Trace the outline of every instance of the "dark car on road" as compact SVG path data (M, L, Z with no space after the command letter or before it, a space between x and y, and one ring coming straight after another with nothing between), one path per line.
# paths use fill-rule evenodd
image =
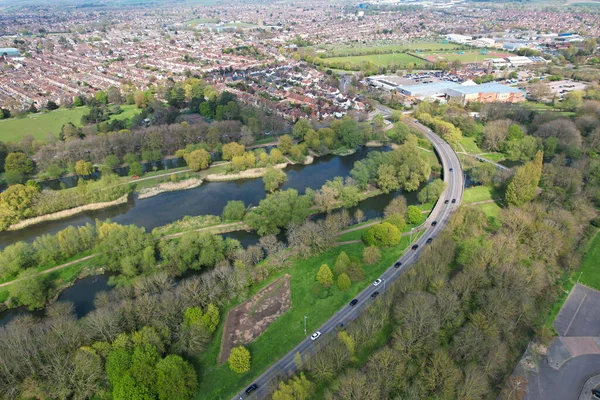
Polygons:
M372 298L376 298L379 294L379 291L376 291L372 293L371 296Z
M456 199L452 199L451 203L453 204L456 203Z
M257 384L253 384L249 386L245 391L246 394L249 394L253 392L258 389L258 385Z
M412 246L412 250L416 250L419 246L420 245L416 244Z
M453 168L450 168L449 171L452 172L453 172Z
M428 238L426 242L426 244L428 244L432 243L433 239L434 238Z
M399 268L402 264L403 263L399 261L395 263L394 266L395 268Z
M354 299L348 304L351 306L353 306L357 304L358 303L358 299Z
M433 221L431 224L431 226L436 226L437 225L437 221Z
M444 204L448 204L449 202L449 201L447 198L444 202Z

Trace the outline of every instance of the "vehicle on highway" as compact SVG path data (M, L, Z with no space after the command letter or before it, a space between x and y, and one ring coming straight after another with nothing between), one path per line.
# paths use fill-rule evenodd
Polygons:
M379 295L379 291L376 291L371 294L371 298L375 298Z
M311 340L315 340L321 336L321 332L318 331L314 333L311 336Z
M377 285L381 284L382 280L381 279L377 279L373 282L373 286L379 286Z
M453 204L456 203L456 199L452 199L451 203Z
M246 394L250 394L259 388L257 384L253 384L249 386L245 391Z
M436 226L437 225L437 221L433 221L431 224L431 226Z
M453 172L453 168L450 168L449 171L452 172Z
M357 304L358 303L358 299L354 299L348 304L351 306L353 306Z
M416 250L419 246L420 245L416 244L412 246L412 250Z
M394 266L395 268L399 268L402 264L403 263L399 261L395 263Z
M430 237L430 238L427 239L426 244L430 244L433 240L434 239Z
M448 204L449 202L449 201L447 198L444 202L444 204Z

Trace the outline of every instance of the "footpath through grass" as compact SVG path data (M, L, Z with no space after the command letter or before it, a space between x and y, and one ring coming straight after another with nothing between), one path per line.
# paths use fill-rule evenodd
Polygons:
M316 281L316 275L321 265L326 264L332 268L339 253L344 250L351 258L362 258L363 243L341 246L330 250L318 256L303 260L297 260L292 268L285 270L262 283L260 287L264 287L286 273L290 275L291 307L289 311L278 319L260 336L252 343L247 346L251 354L252 369L246 374L237 374L231 371L226 363L220 367L217 362L225 317L225 312L222 316L220 325L205 353L195 361L201 376L202 387L196 397L198 399L228 399L255 379L271 365L283 356L351 300L394 262L408 245L408 238L403 237L399 245L388 249L382 249L382 259L375 265L364 265L365 279L361 282L353 282L349 290L343 293L335 284L331 287L329 297L322 299L314 297L313 286ZM304 316L307 316L307 335L304 334ZM258 291L259 287L255 287L252 292Z

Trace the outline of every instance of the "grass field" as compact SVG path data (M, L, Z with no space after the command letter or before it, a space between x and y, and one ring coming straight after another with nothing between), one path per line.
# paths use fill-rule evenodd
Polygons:
M333 63L340 63L354 65L362 65L360 64L371 62L377 66L386 67L390 65L400 65L398 64L407 65L412 62L416 66L422 66L425 62L420 59L405 53L398 53L394 54L380 54L359 56L339 57L328 58L323 60L325 64L329 65Z
M495 199L501 197L498 193L497 193L491 188L487 186L475 186L465 190L463 196L463 203L467 203L466 204L478 202Z
M504 154L500 153L484 153L479 155L487 159L495 162L499 162L505 160L506 158L506 156Z
M580 271L574 273L573 277L575 280L579 278L580 282L595 289L600 290L600 232L597 232L593 240L590 242L589 247L584 257Z
M481 151L475 142L474 138L470 137L463 137L460 141L460 145L464 148L466 152L470 153L475 154L481 153Z
M12 118L0 121L0 141L7 142L18 142L26 135L31 135L38 140L44 141L48 133L58 136L63 125L70 122L77 126L81 126L81 117L89 112L89 107L79 107L71 109L60 109L43 113L29 114L22 118ZM122 105L122 113L111 117L111 119L120 120L133 117L137 112L135 105Z
M501 208L494 202L495 203L490 203L480 204L473 206L482 210L488 218L489 217L498 218L499 214L500 214Z
M408 50L414 51L418 50L427 51L431 51L445 49L459 49L460 45L451 43L431 42L425 42L421 43L409 43L396 45L380 44L358 44L349 46L324 48L330 56L348 56L359 55L374 51L387 53L400 52Z
M221 317L221 322L214 338L205 352L196 362L201 375L202 388L197 395L197 399L221 399L229 398L249 383L306 337L304 333L304 316L307 316L307 336L315 330L340 308L344 306L359 292L367 286L399 257L408 244L408 238L403 238L398 246L388 249L382 249L382 259L377 265L364 266L365 278L363 282L354 282L348 291L344 292L334 285L331 289L329 297L320 300L314 296L312 290L318 270L323 263L332 267L338 254L343 250L352 258L362 258L363 244L346 245L328 251L316 257L296 261L293 267L274 276L259 286L263 287L279 278L285 273L290 274L291 306L290 310L270 325L266 331L252 343L247 346L251 354L252 369L246 374L234 374L226 364L219 366L217 362L225 316ZM261 288L255 287L253 293Z
M447 52L422 52L418 55L426 59L431 62L442 61L446 61L450 62L456 60L463 62L481 62L488 58L497 57L502 57L508 55L505 53L495 53L491 52L487 54L481 54L480 51L465 51L461 54L457 51L449 51Z

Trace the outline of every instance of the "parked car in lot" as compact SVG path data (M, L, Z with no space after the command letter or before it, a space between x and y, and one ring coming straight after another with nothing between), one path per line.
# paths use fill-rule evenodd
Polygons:
M358 299L353 299L349 304L350 306L354 306L358 303Z
M311 340L315 340L321 336L321 332L317 331L311 335Z
M377 279L373 282L373 286L378 286L382 281L381 279Z

